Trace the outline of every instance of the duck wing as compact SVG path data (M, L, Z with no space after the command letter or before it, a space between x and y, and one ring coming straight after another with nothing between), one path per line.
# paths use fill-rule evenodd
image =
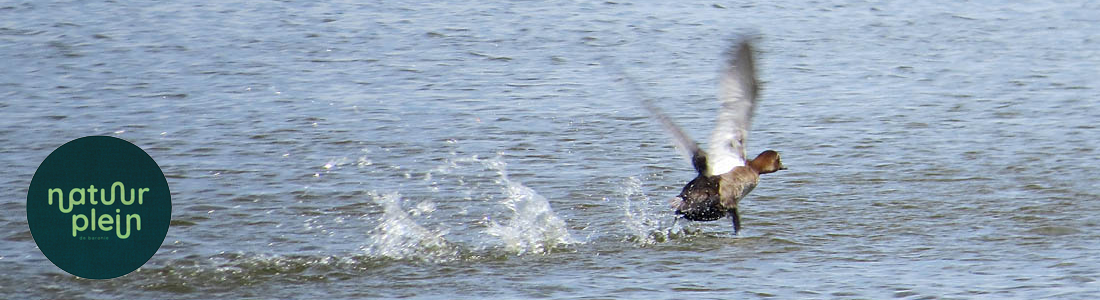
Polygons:
M660 122L663 128L671 137L676 147L685 157L689 157L698 174L703 174L706 169L706 159L707 155L701 150L696 142L692 139L676 124L656 106L652 102L649 98L643 98L642 103L645 108Z
M751 123L758 88L755 73L750 37L743 36L737 39L732 47L727 53L727 63L722 72L719 81L719 98L721 105L716 125L710 137L707 151L709 164L706 173L712 176L726 173L736 167L745 165L745 143Z
M705 165L706 155L699 147L697 143L692 139L659 108L653 103L652 99L643 92L632 76L627 73L611 59L605 58L601 60L601 65L607 66L610 71L616 72L620 79L625 81L626 85L629 90L636 98L641 100L643 107L660 123L662 127L671 137L674 145L681 153L684 157L690 159L698 172L701 174L705 171Z
M641 100L641 104L657 120L672 139L674 145L684 157L690 159L698 174L702 175L706 170L706 155L701 149L696 142L692 139L658 107L653 102L651 98L646 96L632 77L625 73L621 67L617 66L613 60L602 59L602 65L608 66L611 71L615 71L620 78L625 81L630 92L636 97Z

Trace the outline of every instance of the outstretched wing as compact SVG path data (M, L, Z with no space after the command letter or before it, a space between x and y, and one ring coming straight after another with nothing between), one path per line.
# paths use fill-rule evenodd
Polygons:
M750 43L751 37L743 36L737 39L732 47L726 54L728 61L719 79L719 93L718 97L721 102L721 107L716 125L710 137L707 153L708 165L707 174L712 176L726 173L736 167L745 165L745 143L751 123L757 91L757 87L752 50Z
M613 61L608 60L604 60L603 63L611 68L611 70L617 72L621 79L625 80L630 91L637 98L641 100L641 103L660 124L665 131L669 134L675 146L681 153L684 157L689 159L698 173L703 174L706 170L706 154L701 150L696 142L692 139L659 108L653 103L652 99L646 96L632 77L625 73L622 68L617 66Z
M706 154L699 148L697 143L683 132L684 131L657 107L652 102L649 98L643 98L642 103L645 108L660 122L663 128L671 136L676 147L681 153L690 158L697 172L701 174L705 171L706 165Z

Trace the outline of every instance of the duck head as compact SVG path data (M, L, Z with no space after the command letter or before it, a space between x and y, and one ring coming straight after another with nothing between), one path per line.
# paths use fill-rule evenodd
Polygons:
M774 172L787 169L782 163L778 152L771 150L767 150L761 153L748 163L749 166L759 174L773 173Z

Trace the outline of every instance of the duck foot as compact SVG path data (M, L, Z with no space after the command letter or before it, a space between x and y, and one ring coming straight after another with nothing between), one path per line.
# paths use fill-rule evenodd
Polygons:
M731 218L734 230L734 235L738 235L741 227L739 216L739 214L736 208L729 210L727 210L726 215Z

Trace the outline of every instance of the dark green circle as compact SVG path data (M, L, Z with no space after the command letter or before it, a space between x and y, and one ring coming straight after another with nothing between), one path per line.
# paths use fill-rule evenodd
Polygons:
M171 217L171 197L166 179L156 162L144 151L130 142L115 137L99 136L88 136L68 142L51 153L39 166L31 182L27 197L27 214L30 230L36 243L46 257L61 269L76 276L92 279L109 279L125 275L144 265L157 251L166 237ZM83 204L69 204L79 199L84 194ZM115 182L121 182L121 186L112 188ZM92 204L90 197L94 197L97 204ZM133 201L128 206L122 200ZM141 188L148 188L147 192L141 193ZM125 197L119 195L123 188ZM111 201L112 191L116 197ZM92 195L92 186L97 190Z

